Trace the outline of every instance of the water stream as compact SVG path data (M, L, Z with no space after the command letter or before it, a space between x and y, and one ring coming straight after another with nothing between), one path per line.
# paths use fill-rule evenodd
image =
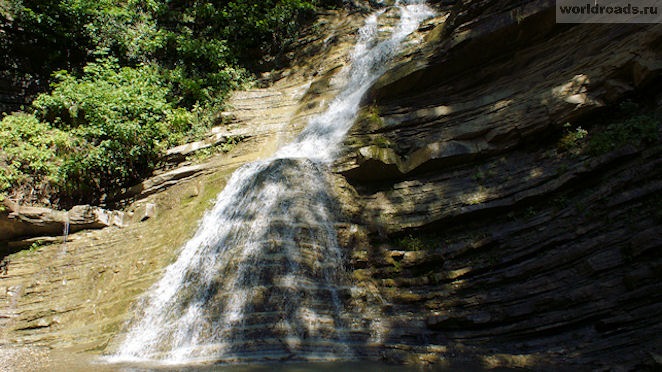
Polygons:
M378 20L386 8L368 16L359 34L349 67L347 83L325 112L313 119L297 138L280 149L272 158L244 165L234 173L223 191L218 195L213 208L205 214L195 235L182 249L177 260L166 269L162 278L143 295L114 355L106 359L112 362L130 362L189 363L197 361L237 362L294 359L299 360L349 360L356 357L353 350L352 315L343 304L351 296L334 227L334 202L328 193L326 174L328 165L336 156L343 138L353 123L362 96L398 52L402 43L432 12L421 0L396 1L401 18L388 37L384 38Z

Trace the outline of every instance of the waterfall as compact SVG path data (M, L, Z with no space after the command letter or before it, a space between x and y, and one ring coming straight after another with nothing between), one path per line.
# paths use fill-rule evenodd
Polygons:
M175 262L166 268L163 277L141 297L133 319L128 325L115 354L107 358L111 362L159 361L165 363L189 363L195 361L237 361L291 359L316 360L349 359L353 357L348 326L351 320L342 302L350 296L349 287L343 284L343 263L334 228L334 201L329 197L326 176L328 164L335 158L343 138L353 123L362 96L374 80L382 74L388 61L397 54L401 44L432 12L422 1L395 2L401 17L388 39L379 41L378 17L384 9L370 15L361 29L348 71L348 82L325 112L314 118L295 140L280 149L272 158L247 164L235 171L224 189L217 197L214 207L205 214L194 237L185 244Z

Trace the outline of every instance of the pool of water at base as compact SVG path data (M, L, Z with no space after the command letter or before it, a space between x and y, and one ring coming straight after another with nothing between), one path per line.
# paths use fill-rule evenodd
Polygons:
M476 365L464 364L440 366L408 366L387 364L387 363L364 361L356 361L352 362L277 362L265 364L212 365L180 366L159 366L105 365L115 371L129 372L168 371L197 372L334 372L338 371L359 372L408 372L431 371L458 371L479 372L487 370Z
M303 362L299 361L243 364L215 364L211 362L206 364L174 365L159 365L151 363L109 363L103 360L98 354L73 350L58 350L36 347L9 347L0 345L0 371L10 371L14 372L27 371L72 372L156 372L169 371L192 372L333 372L337 371L360 372L408 372L431 371L451 372L458 371L466 372L501 371L526 370L519 368L486 368L476 359L448 359L440 364L424 366L397 365L374 361Z

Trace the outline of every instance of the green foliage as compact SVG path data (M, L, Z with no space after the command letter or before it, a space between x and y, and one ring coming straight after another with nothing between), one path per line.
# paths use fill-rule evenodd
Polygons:
M567 122L564 126L565 130L565 134L560 140L558 146L559 150L566 151L576 149L582 145L585 139L588 134L588 132L580 126L577 127L573 130L571 130L571 124Z
M382 118L380 117L380 113L379 108L375 105L370 105L360 111L358 116L357 121L361 126L367 130L375 130L384 127L384 123Z
M33 103L37 115L40 119L48 121L59 127L66 128L74 128L82 125L94 127L103 136L102 130L115 130L124 123L139 121L152 126L165 118L164 113L172 108L167 100L168 88L152 66L141 66L137 68L124 67L120 68L116 59L108 57L86 65L82 77L77 78L65 71L56 72L55 77L58 81L53 84L53 93L40 95Z
M335 6L339 2L324 0L239 0L216 2L193 0L128 0L119 2L112 0L8 0L0 7L10 25L7 34L0 34L0 50L4 56L0 62L13 65L11 75L33 65L35 51L44 53L38 71L26 72L29 80L46 79L52 72L51 91L37 96L28 112L8 115L0 125L0 193L14 191L33 185L59 192L71 201L95 202L139 181L152 171L165 147L193 138L208 130L229 92L252 83L252 77L245 66L256 67L259 60L274 60L297 35L302 23L311 19L317 6ZM232 141L221 146L220 151L230 151L236 142Z
M232 52L236 57L246 50L258 48L264 52L269 52L274 48L280 48L293 36L297 33L302 22L312 17L318 1L294 0L239 0L224 2L190 1L174 0L167 3L158 16L159 23L170 26L174 26L175 32L180 35L187 35L190 39L207 40L218 38L228 41Z
M380 111L378 107L374 105L372 105L367 108L366 113L366 119L376 126L379 127L383 126L383 121L381 117L380 116Z
M234 20L231 27L226 28L227 37L234 39L237 43L239 50L259 47L269 52L283 47L298 30L301 20L312 16L315 2L299 0L274 0L252 1L240 0L230 2L223 9L222 14L226 20Z
M0 190L19 189L21 185L34 182L46 182L75 201L95 200L105 194L113 194L145 177L155 166L163 149L184 139L188 134L202 131L210 125L211 121L200 119L209 116L199 106L189 111L168 101L170 89L154 66L144 65L135 68L119 66L117 59L108 57L86 65L80 78L65 71L57 71L52 93L39 95L33 103L34 114L18 113L5 117L0 126L1 159L8 165L0 169Z
M436 248L440 245L438 240L436 236L432 235L415 235L411 234L401 238L397 240L396 244L401 247L408 251L412 251L431 250Z
M220 146L220 150L225 153L232 151L237 144L242 141L244 137L240 136L230 136L227 141Z
M386 137L382 136L377 136L373 139L373 143L380 148L389 148L391 147L391 143Z
M97 197L105 193L115 193L125 186L136 182L149 173L155 165L164 146L174 143L192 128L192 114L183 108L176 108L168 100L169 89L154 66L144 65L134 68L119 66L117 58L107 57L85 66L83 75L78 78L64 71L56 73L57 80L50 94L41 94L33 103L36 117L48 122L80 139L77 151L70 154L60 169L60 189L75 199L81 199L91 195Z
M137 1L119 2L112 0L64 0L60 1L40 0L8 0L17 24L33 37L45 42L63 46L67 54L73 50L81 54L86 54L102 48L110 49L128 56L139 56L129 52L140 50L140 56L144 56L146 52L155 51L162 40L151 16L163 6L161 1Z
M220 107L229 92L236 89L244 87L252 82L252 79L246 70L238 67L228 66L216 71L204 74L202 69L196 69L197 64L192 62L187 64L178 66L172 69L162 69L161 72L164 80L170 84L171 88L170 97L176 104L183 107L190 108L202 104L209 107Z
M190 107L196 103L209 101L220 102L228 91L239 87L249 80L249 74L239 63L256 67L258 61L263 60L269 55L278 55L286 49L286 45L297 35L303 21L312 17L316 1L289 0L240 0L221 3L212 3L204 1L171 1L163 5L155 16L156 24L163 30L163 42L156 49L156 55L168 71L168 78L174 85L173 94L179 98L179 104Z
M5 192L11 189L17 189L31 184L33 188L58 183L58 167L62 164L63 156L73 150L75 140L65 132L52 127L48 124L40 121L32 115L21 113L5 116L0 123L0 170L0 192Z
M592 136L589 142L589 151L593 154L600 154L608 152L621 147L627 144L648 144L653 143L658 140L660 128L662 122L659 117L652 113L632 113L630 112L625 114L623 118L609 123L603 131L599 132Z
M659 114L648 110L633 101L623 101L616 110L610 111L608 115L589 123L591 134L580 126L573 128L569 122L564 125L564 133L557 145L558 150L571 152L577 154L585 151L592 155L600 155L622 147L629 144L635 146L652 144L659 140L659 136L662 125L662 121ZM559 174L565 173L567 165L560 165Z
M244 140L245 136L230 136L225 142L209 147L199 150L192 154L187 156L186 161L198 161L207 158L212 155L220 153L227 153L231 151L235 148L237 144Z
M14 35L0 35L0 47L5 55L28 54L20 58L34 60L33 51L21 47L20 43L33 45L41 51L48 51L41 63L43 69L52 71L65 68L77 70L88 62L94 60L99 53L111 55L118 59L121 65L135 66L141 63L154 63L163 68L162 78L174 86L168 99L188 108L209 101L220 102L229 91L242 85L250 75L238 62L256 67L257 61L273 59L272 55L280 55L298 34L302 23L312 19L317 5L332 6L334 2L314 0L240 0L221 2L169 0L129 1L118 2L111 0L8 0L2 11L10 15L13 30L20 30Z
M45 245L43 241L39 240L37 240L30 245L28 249L28 252L32 253L38 250L44 246Z
M399 240L398 245L402 246L404 248L409 251L417 251L421 250L425 248L425 244L424 243L420 237L415 237L411 235L407 235L409 236L404 237Z

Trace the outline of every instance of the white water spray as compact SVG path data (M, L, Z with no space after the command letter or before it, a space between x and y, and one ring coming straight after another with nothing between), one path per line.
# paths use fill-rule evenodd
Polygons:
M188 363L194 361L239 361L285 359L326 360L352 358L351 335L347 328L348 318L342 303L348 291L342 284L342 255L338 245L333 224L334 203L328 195L325 175L327 164L335 158L342 140L353 123L361 98L368 88L383 72L387 64L398 52L402 43L432 11L420 1L398 1L395 6L401 11L400 21L388 39L377 42L379 12L369 16L359 32L359 39L352 55L347 84L324 113L314 118L293 142L283 147L270 159L250 163L238 169L218 197L214 207L206 213L195 236L185 244L177 260L166 269L163 277L148 290L137 306L137 312L115 354L107 358L111 362L135 362Z

